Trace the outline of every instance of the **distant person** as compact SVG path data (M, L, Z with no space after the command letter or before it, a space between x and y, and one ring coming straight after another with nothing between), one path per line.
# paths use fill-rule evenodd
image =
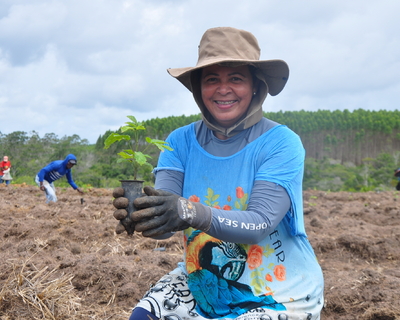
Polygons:
M56 202L57 200L55 187L53 183L55 181L66 175L67 180L73 189L78 191L80 193L84 193L75 183L72 178L71 168L78 163L75 155L70 154L63 160L57 160L52 162L40 170L36 176L35 181L38 185L42 191L46 192L47 204L51 201Z
M7 187L9 185L12 179L11 173L10 172L10 168L7 166L5 166L3 171L3 175L2 180L5 181Z
M11 183L11 179L4 178L5 173L7 178L9 175L11 178L10 171L11 167L11 163L8 158L8 156L4 156L3 159L4 160L0 162L0 183L4 183L4 181L6 185L9 185Z
M396 190L399 190L400 192L400 168L399 168L395 170L394 176L396 176L398 180L398 182L396 186Z

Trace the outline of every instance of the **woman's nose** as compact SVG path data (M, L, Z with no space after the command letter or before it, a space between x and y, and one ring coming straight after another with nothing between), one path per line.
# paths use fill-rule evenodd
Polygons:
M231 92L232 91L231 88L228 83L221 83L217 90L217 92L223 95L225 95Z

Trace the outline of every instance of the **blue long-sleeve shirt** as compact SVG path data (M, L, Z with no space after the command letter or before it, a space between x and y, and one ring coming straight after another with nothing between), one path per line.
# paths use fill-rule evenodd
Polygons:
M289 196L285 189L280 185L266 181L259 180L255 181L251 192L247 210L236 211L211 208L213 219L209 234L225 241L248 243L256 243L268 233L275 228L284 217L289 210L291 204ZM215 137L213 133L201 121L195 122L196 139L204 150L213 155L219 157L229 157L238 152L261 135L279 124L264 117L261 121L250 128L227 140L221 141ZM181 195L183 191L184 173L176 170L164 170L157 168L155 169L156 177L155 188ZM234 228L230 225L223 224L219 223L228 219L236 221L241 224L253 223L257 221L267 222L268 228L260 228L256 230L249 230Z
M70 184L73 189L78 189L78 187L73 180L71 170L67 168L67 165L70 160L76 160L76 156L72 154L68 154L64 160L57 160L50 163L46 166L40 170L38 174L39 182L46 180L47 182L51 183L59 179L65 175L69 184Z
M319 314L323 301L323 274L305 232L302 201L302 182L305 153L300 138L286 126L269 124L267 120L263 121L229 139L221 141L208 139L208 135L196 130L196 123L178 129L171 133L167 140L174 151L162 153L156 169L156 186L170 190L178 188L178 193L191 201L211 207L212 217L211 228L206 232L190 228L184 230L184 262L180 264L182 271L187 273L189 287L197 304L196 311L207 318L235 318L255 307L288 310L302 314L306 310L311 314Z

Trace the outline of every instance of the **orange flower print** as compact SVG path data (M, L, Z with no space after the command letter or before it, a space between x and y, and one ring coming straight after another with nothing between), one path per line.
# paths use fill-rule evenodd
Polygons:
M242 187L237 187L236 190L236 197L240 199L244 196L244 192Z
M266 280L270 282L273 282L273 280L272 276L268 273L265 277Z
M227 198L227 201L230 202L232 200L230 194Z
M276 265L274 268L274 274L276 278L278 281L282 281L286 280L286 270L284 266L282 265Z
M213 208L220 209L222 208L218 205L214 205L216 206L213 206Z
M189 197L188 200L194 202L200 202L200 198L195 195L193 195Z
M232 209L231 206L228 205L224 205L222 209L225 210L231 210Z
M247 263L249 267L250 270L252 270L258 267L262 264L262 254L263 250L261 246L257 245L252 245L249 250L247 259Z

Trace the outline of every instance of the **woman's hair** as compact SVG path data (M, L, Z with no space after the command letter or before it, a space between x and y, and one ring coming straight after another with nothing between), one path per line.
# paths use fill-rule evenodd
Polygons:
M191 72L191 80L192 90L194 89L193 86L194 85L201 85L201 76L203 68L199 69L197 69ZM257 71L257 68L254 66L249 64L245 64L248 66L252 77L253 85L256 84L260 81L256 75Z

